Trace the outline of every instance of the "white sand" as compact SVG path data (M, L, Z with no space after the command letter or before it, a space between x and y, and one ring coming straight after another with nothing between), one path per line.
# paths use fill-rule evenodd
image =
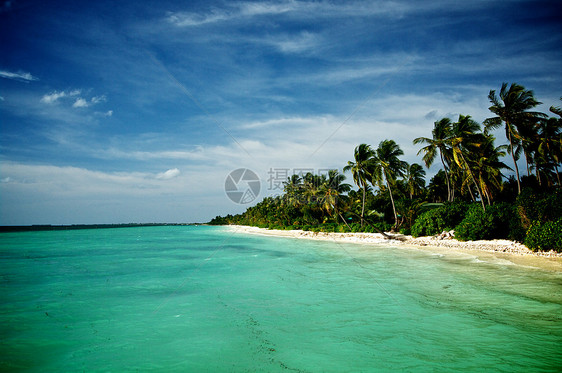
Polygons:
M416 238L399 234L387 233L391 240L378 233L332 233L295 230L277 230L246 226L230 225L229 227L238 232L243 233L317 240L391 246L398 247L402 246L438 252L446 251L469 252L478 256L488 258L506 259L516 264L538 267L549 270L562 271L562 253L552 252L533 252L521 243L507 240L487 240L462 242L444 235L429 237L420 237Z

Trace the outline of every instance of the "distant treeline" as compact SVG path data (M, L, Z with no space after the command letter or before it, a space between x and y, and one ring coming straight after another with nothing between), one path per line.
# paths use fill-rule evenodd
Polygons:
M295 229L336 232L364 232L397 231L415 236L434 235L453 230L455 238L462 240L507 239L523 242L532 250L562 250L562 180L559 169L562 164L562 108L552 106L549 110L554 116L532 110L541 103L534 98L533 92L518 84L503 83L499 95L494 89L489 92L491 117L484 120L483 127L468 115L459 115L458 120L443 118L436 121L429 137L418 137L413 140L413 145L422 145L418 153L428 169L437 161L442 167L427 184L424 166L416 163L410 164L400 158L405 154L393 139L384 139L377 148L366 143L358 144L352 158L343 168L344 173L349 172L357 190L345 182L346 176L337 170L331 170L326 174L293 174L283 184L283 194L275 197L267 197L241 214L215 217L210 223L215 225L234 224L255 226L274 229ZM501 128L505 129L506 143L496 146L492 132ZM510 156L513 168L504 163L503 158ZM525 169L519 171L518 161L524 159ZM506 177L506 170L514 171L514 175Z
M67 225L41 225L19 226L0 226L0 233L5 232L16 232L39 231L64 230L98 229L111 228L145 227L158 226L180 226L193 225L195 224L179 223L127 223L125 224L89 224Z

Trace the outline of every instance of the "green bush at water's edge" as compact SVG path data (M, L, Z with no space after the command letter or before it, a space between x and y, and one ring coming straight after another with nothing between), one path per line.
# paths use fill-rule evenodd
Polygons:
M533 222L527 232L525 240L525 245L533 251L548 251L553 250L558 252L562 252L562 219L542 223L538 221Z
M518 241L522 241L525 236L525 232L522 226L516 209L513 205L506 203L498 203L490 206L484 211L481 205L475 204L471 205L465 217L455 229L455 238L464 241L498 239L508 239Z
M494 237L494 223L492 214L490 212L484 211L480 205L474 203L469 209L465 217L455 230L455 238L456 238L462 241L468 241L488 239Z
M454 229L464 218L469 205L468 203L460 201L458 202L447 202L437 208L425 212L418 217L411 229L411 233L413 237L430 236Z
M539 222L543 223L549 221L554 221L558 219L562 216L562 190L555 190L549 193L537 193L531 189L524 189L520 195L518 196L516 201L518 209L518 214L521 218L523 226L527 230L533 222Z

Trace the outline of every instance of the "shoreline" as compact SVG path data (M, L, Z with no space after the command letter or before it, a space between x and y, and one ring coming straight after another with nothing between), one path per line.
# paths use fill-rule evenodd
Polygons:
M562 253L552 251L548 252L533 252L521 243L503 239L499 240L459 241L449 237L433 236L416 238L394 233L385 233L393 238L388 240L381 233L352 233L318 232L295 230L280 230L238 225L225 225L229 228L241 233L278 237L304 239L359 244L392 246L444 253L462 253L474 255L484 258L506 259L515 264L562 272Z

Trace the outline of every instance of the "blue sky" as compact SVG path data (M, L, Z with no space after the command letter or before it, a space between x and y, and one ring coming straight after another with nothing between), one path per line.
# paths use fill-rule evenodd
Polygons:
M342 168L352 157L354 146L364 142L376 146L384 139L393 139L404 149L404 161L422 163L412 139L430 135L434 120L468 114L480 122L489 116L487 95L490 89L498 90L503 82L516 82L534 91L544 113L562 97L562 18L558 1L302 1L36 1L0 1L0 225L148 222L202 222L220 214L242 212L247 206L232 203L223 189L229 171L247 167L259 175L263 184L259 198L277 193L269 171L308 169ZM506 142L502 132L498 133L497 145Z

